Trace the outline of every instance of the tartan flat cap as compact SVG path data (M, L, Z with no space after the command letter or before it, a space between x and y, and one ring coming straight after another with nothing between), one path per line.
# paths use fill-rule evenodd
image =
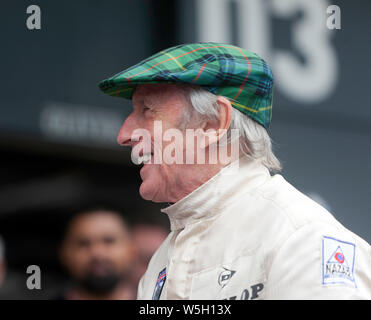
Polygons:
M224 96L231 102L232 106L253 119L268 129L272 116L273 86L273 75L267 63L256 54L235 46L226 44L208 42L206 43L196 43L179 45L162 51L119 73L99 83L100 88L104 93L114 96L131 99L137 85L151 83L181 83L197 85L214 94Z

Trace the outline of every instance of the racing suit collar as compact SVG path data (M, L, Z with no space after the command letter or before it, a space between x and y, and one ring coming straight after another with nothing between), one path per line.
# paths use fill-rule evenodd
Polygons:
M236 200L241 197L241 193L246 193L266 182L271 177L268 169L257 160L252 160L244 156L239 159L239 167L236 172L226 174L226 170L230 169L234 163L222 169L221 171L192 192L177 202L161 210L169 216L170 222L170 226L172 231L183 229L188 225L203 220L210 219L222 213L224 208L228 207Z

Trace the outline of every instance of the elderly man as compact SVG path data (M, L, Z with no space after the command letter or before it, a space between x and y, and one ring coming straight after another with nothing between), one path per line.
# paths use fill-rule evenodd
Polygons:
M152 258L138 288L138 299L332 299L371 298L371 250L369 244L340 224L328 211L296 189L279 174L280 163L273 153L271 141L267 131L271 119L273 79L269 65L257 55L232 45L215 43L197 43L177 46L163 51L100 83L100 88L109 95L132 99L133 111L125 120L116 138L120 145L133 147L133 160L144 164L140 172L142 182L139 192L144 199L170 204L163 210L170 218L171 232ZM237 140L239 148L237 153L232 151ZM227 151L228 157L220 156Z

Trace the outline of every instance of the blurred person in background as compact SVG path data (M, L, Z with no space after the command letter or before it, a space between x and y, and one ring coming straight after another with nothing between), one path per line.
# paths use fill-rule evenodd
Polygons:
M58 299L73 300L126 300L135 299L135 293L132 289L130 281L132 264L135 258L135 252L128 227L122 216L118 212L104 209L94 209L79 213L71 219L67 227L59 253L61 262L68 272L72 279L72 286L63 293Z
M134 289L133 290L137 291L138 284L141 278L144 274L153 255L160 246L167 236L169 232L162 226L148 223L140 223L133 227L132 232L132 237L136 247L137 253L137 257L134 263L133 267L132 284Z
M0 288L2 284L5 276L6 267L5 256L5 248L4 243L1 236L0 237Z

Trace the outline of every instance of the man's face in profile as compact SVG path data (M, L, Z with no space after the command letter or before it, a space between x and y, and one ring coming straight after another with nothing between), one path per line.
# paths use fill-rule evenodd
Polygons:
M182 122L184 114L189 105L183 92L176 85L170 84L146 84L138 86L133 96L133 110L130 115L126 118L117 136L117 141L120 145L134 147L140 143L144 143L144 149L149 151L143 156L148 156L151 160L144 164L140 170L140 174L142 181L139 192L144 199L156 202L175 202L173 194L173 190L177 188L180 180L184 178L184 164L167 164L166 148L171 144L175 144L177 148L185 152L186 144L173 141L165 141L163 134L159 137L155 138L155 122L160 124L162 133L168 130L179 129L179 133L183 138L181 142L185 141L185 132L182 126ZM147 131L150 136L149 141L137 140L135 132L138 129ZM154 153L160 154L162 160L159 164L154 163Z

